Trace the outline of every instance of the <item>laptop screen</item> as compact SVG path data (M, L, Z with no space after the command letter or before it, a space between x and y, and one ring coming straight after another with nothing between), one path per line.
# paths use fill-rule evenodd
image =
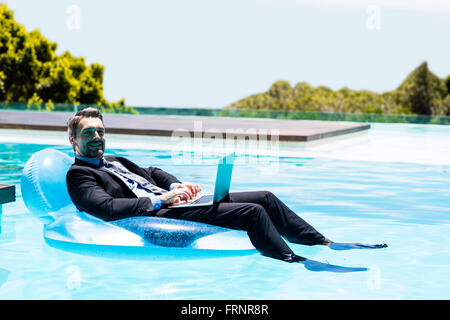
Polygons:
M218 166L215 186L214 195L214 200L213 198L214 203L221 201L229 192L230 188L233 166L235 157L235 153L233 152L220 160Z

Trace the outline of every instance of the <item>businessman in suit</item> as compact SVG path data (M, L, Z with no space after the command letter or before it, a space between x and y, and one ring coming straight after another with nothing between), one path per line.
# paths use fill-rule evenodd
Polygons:
M233 229L245 230L254 246L262 255L289 262L303 262L307 259L295 254L286 243L282 237L294 243L309 245L330 245L334 243L326 238L300 217L269 191L241 192L231 193L216 206L168 208L171 204L192 199L201 191L200 185L193 183L183 183L172 175L156 167L143 168L122 157L104 155L106 137L102 115L97 109L87 108L74 115L68 122L68 135L76 156L75 162L69 170L66 177L69 194L73 202L80 211L84 211L106 221L110 221L133 216L153 216L196 221Z

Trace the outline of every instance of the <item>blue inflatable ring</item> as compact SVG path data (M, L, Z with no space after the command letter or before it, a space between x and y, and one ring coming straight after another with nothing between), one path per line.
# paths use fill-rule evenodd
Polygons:
M88 255L128 258L143 258L147 259L209 257L235 256L252 254L257 252L244 231L233 230L196 222L146 216L133 217L110 222L106 222L84 212L77 210L69 197L66 184L66 174L73 161L68 155L55 149L48 148L37 152L28 160L23 170L21 181L21 190L23 199L29 211L45 223L43 233L46 242L52 247Z

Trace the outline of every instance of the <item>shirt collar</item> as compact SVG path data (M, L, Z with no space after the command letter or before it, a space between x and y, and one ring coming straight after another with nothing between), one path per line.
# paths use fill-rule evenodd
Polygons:
M89 163L98 167L100 167L100 162L104 159L103 157L99 159L95 158L82 157L76 156L76 158L85 162Z

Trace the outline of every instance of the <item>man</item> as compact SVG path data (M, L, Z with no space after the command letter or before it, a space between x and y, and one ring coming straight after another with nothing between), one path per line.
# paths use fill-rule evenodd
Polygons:
M68 121L68 135L76 156L75 162L67 172L67 184L70 197L78 209L107 221L111 221L128 217L144 215L196 221L233 229L245 230L256 249L263 255L284 261L305 263L308 259L295 255L283 239L282 236L291 242L308 245L330 245L334 243L326 238L291 210L271 192L265 191L231 193L216 206L168 208L169 204L192 199L201 191L201 186L193 183L183 183L172 175L156 167L143 168L122 157L104 156L105 144L105 130L101 113L97 109L87 108L79 112ZM347 244L339 244L340 249ZM360 244L350 244L349 248ZM383 247L375 244L374 248ZM369 244L360 246L371 247Z

